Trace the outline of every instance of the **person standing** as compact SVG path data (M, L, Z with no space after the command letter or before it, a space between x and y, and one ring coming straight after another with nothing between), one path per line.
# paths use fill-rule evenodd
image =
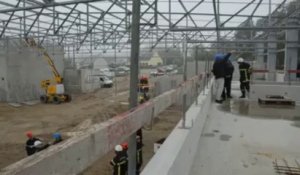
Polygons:
M216 54L215 57L215 61L213 65L213 69L212 71L215 77L215 82L216 94L216 98L215 102L218 103L222 103L222 93L224 88L225 70L226 64L228 60L231 55L231 53L227 53L225 56L222 54Z
M246 96L246 90L249 94L250 88L250 80L251 72L251 68L250 64L245 62L243 58L238 58L237 63L238 61L239 66L240 76L240 88L242 95L241 94L240 98L245 98Z
M224 99L228 98L232 98L231 93L231 86L232 78L234 70L234 67L231 61L228 59L227 63L226 61L225 70L225 77L224 82L225 80L224 87L222 95L223 100Z
M137 135L136 138L136 145L137 143L136 148L137 149L136 156L136 175L139 175L140 173L143 162L143 157L142 150L143 144L140 136Z
M127 157L125 156L121 145L116 145L115 148L115 154L116 154L114 158L110 161L111 166L113 166L113 175L125 175L127 174L128 162Z

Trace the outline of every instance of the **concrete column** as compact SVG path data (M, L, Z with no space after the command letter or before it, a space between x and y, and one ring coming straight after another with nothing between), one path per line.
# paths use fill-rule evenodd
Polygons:
M255 68L253 69L260 69L258 70L266 69L265 63L264 60L264 43L258 43L257 42L255 51L256 53L256 59L253 67ZM265 79L265 74L261 73L257 73L253 75L254 80L260 80Z
M270 73L267 74L267 81L275 81L276 75L275 70L276 72L276 55L277 43L271 42L269 43L268 44L268 49L267 66L267 71L268 69ZM276 32L273 32L271 30L268 36L268 40L270 41L272 41L276 40Z
M295 70L297 69L298 55L298 51L297 44L295 43L286 43L285 48L285 59L284 66L285 76L285 81L294 80L296 80L296 74L290 74L289 75L288 70ZM286 30L286 41L291 41L296 42L298 41L298 37L299 31L297 30ZM298 20L292 19L288 19L287 23L288 27L290 25L298 25Z

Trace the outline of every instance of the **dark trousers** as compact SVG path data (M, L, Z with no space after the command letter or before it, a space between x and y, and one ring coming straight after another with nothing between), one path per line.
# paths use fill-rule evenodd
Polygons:
M232 76L230 77L225 77L224 86L223 93L222 94L222 98L226 98L226 96L229 97L231 96L231 88Z
M244 82L240 81L240 87L242 94L242 96L245 96L246 95L246 91L249 92L250 90L250 82L248 81Z

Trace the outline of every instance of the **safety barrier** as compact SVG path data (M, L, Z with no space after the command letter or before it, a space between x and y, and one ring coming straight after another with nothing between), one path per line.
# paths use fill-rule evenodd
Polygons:
M0 175L40 175L44 174L51 175L71 175L79 173L89 166L95 161L113 149L113 147L123 141L145 124L151 122L150 120L168 107L175 103L178 99L182 98L183 94L190 94L190 97L196 93L194 92L196 85L199 81L199 77L193 77L193 78L177 86L177 88L164 93L146 103L143 104L132 110L117 116L105 122L93 125L89 130L76 137L73 137L58 145L49 148L44 151L38 153L17 162L5 168L0 171Z

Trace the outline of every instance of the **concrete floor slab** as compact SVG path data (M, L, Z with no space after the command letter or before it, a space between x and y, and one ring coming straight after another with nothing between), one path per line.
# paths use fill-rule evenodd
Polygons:
M298 107L291 109L280 109L287 111L287 117L283 117L283 113L277 114L278 107L272 107L266 110L257 105L241 105L251 103L247 100L232 100L221 105L212 104L211 110L205 124L204 130L199 142L197 154L194 161L190 175L199 175L197 174L214 175L220 174L225 175L235 175L239 174L248 175L273 175L277 174L274 168L275 162L283 166L299 167L300 157L300 152L299 148L300 142L300 135L299 120L297 115L300 115ZM237 97L240 93L236 90L233 95ZM248 111L251 106L251 112ZM275 109L272 112L271 108Z

